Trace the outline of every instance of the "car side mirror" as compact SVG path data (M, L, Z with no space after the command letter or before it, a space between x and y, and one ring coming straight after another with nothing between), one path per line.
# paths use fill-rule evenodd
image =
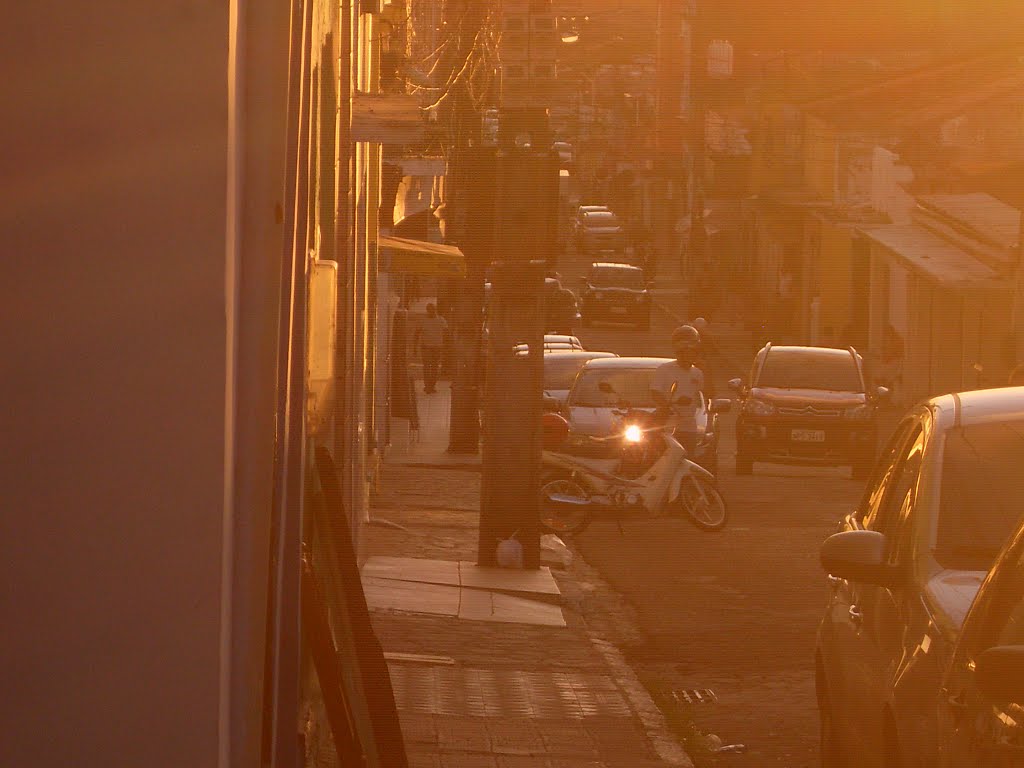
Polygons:
M859 530L840 532L829 537L822 545L820 552L820 561L825 571L831 575L850 581L885 587L894 586L896 582L895 571L886 561L887 540L884 535L876 531Z
M730 412L732 407L732 400L725 398L715 398L717 399L712 399L709 408L709 413L714 414L722 414Z
M557 412L560 410L561 404L560 400L544 393L542 401L542 408L544 412Z
M742 392L744 384L742 378L734 378L730 380L729 379L728 384L729 388L737 392Z
M881 400L885 399L889 396L890 392L889 388L882 386L876 387L876 397Z
M978 688L985 697L997 702L1019 702L1024 685L1024 646L998 646L989 649L980 654L976 660L975 679Z

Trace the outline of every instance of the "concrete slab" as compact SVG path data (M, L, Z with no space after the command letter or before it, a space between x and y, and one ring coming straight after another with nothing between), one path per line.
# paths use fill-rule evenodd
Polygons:
M363 576L362 582L368 606L372 609L450 616L458 616L460 608L460 587L454 586L440 585Z
M475 589L463 589L458 615L460 619L563 627L567 624L560 608L546 603Z
M526 570L483 567L469 561L459 561L460 584L464 587L511 592L533 593L551 595L560 595L560 590L548 567L544 567L534 570Z
M380 556L368 558L362 569L363 578L368 577L454 586L460 585L460 563L456 561Z

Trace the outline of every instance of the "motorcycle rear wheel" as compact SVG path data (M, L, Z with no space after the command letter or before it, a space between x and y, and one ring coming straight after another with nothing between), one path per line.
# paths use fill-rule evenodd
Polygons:
M724 499L714 484L705 478L692 475L683 482L675 503L685 516L697 527L704 531L715 532L725 527L728 519L728 512Z
M540 496L540 524L546 532L561 536L577 534L584 530L590 522L590 512L584 508L576 509L567 508L563 505L552 505L548 500L551 494L558 494L583 498L589 498L589 492L568 474L545 477L542 481Z

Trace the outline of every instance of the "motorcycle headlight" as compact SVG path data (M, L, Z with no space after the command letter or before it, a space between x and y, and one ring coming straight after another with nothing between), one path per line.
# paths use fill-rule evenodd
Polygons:
M871 408L866 404L862 404L846 409L844 413L844 418L852 420L857 420L862 421L870 419L871 415Z
M626 441L632 443L640 443L643 439L643 432L638 425L629 425L626 429L624 435Z
M770 416L774 414L776 410L775 406L763 400L755 399L748 399L743 406L743 411L747 414L753 416Z

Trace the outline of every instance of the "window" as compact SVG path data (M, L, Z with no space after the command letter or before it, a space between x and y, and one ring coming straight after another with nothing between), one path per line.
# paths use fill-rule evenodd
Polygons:
M886 493L899 466L902 450L911 431L921 431L916 419L909 419L900 425L893 434L878 461L872 477L867 486L856 517L863 527L875 530L881 530L878 523L879 513L882 508Z
M615 267L600 267L592 270L589 281L593 287L616 287L634 289L642 289L644 285L643 271L636 269L626 269Z
M565 390L570 389L577 374L589 358L572 356L564 358L551 355L546 357L544 361L544 388L554 390Z
M654 369L622 369L618 370L595 370L582 373L577 379L570 398L569 406L602 408L617 407L621 401L638 408L655 408L655 404L650 390ZM604 381L608 382L614 391L610 394L600 391L599 384Z
M826 353L797 350L771 349L768 354L756 386L789 389L810 389L831 391L864 392L858 367L851 354L847 352Z
M988 570L1016 527L1024 506L1024 420L972 425L948 431L945 436L935 551L936 560L946 568Z

